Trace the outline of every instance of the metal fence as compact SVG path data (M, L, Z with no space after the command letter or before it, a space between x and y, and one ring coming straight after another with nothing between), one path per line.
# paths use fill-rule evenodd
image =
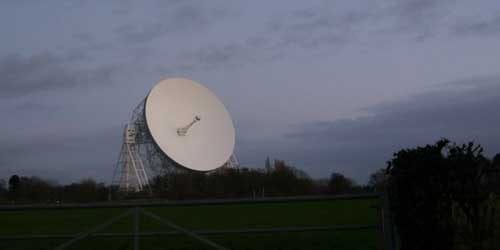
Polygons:
M141 237L165 235L184 235L214 249L227 249L227 248L205 237L210 235L259 234L290 232L337 231L356 230L375 230L378 240L377 244L379 249L394 249L394 245L392 225L385 211L383 197L378 194L364 194L359 195L316 196L248 199L214 200L174 201L151 201L94 203L90 204L62 204L40 205L0 205L0 211L48 210L65 209L127 208L126 211L86 231L75 234L50 234L0 235L0 241L46 239L59 239L65 241L54 249L66 249L84 239L94 237L103 238L133 238L133 250L139 250ZM379 205L373 207L377 210L378 223L367 225L340 225L296 227L254 228L245 228L226 230L190 230L180 226L165 218L143 208L153 207L191 206L210 205L252 204L275 203L287 203L311 201L355 200L356 199L379 199ZM133 223L133 231L129 233L102 233L103 229L127 216L131 216ZM166 231L140 232L140 215L148 217L158 222L170 230Z

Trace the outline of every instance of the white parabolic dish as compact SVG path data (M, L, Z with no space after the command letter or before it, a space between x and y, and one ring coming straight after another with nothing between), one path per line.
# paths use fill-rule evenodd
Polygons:
M235 131L231 117L222 102L207 88L189 79L177 78L163 79L150 91L145 104L145 117L147 126L154 141L158 146L169 158L185 168L200 171L209 171L220 167L229 160L233 152L235 141ZM179 135L178 129L187 127L192 122L185 135ZM199 121L193 122L198 117Z

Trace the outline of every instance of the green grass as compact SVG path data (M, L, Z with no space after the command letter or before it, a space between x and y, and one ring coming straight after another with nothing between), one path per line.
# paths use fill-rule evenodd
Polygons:
M315 201L284 203L214 205L167 207L158 207L146 209L184 228L194 230L214 230L254 228L342 225L357 224L376 224L376 209L371 207L377 203L374 199L357 200ZM240 234L209 236L208 238L230 249L376 249L376 232L372 228L367 230L288 233ZM80 210L55 210L4 212L0 212L0 235L29 234L54 234L77 233L91 228L124 211L124 209L84 209ZM141 249L211 249L192 239L182 235L158 236L141 238ZM132 249L132 240L120 238L92 238L83 240L68 249ZM0 249L52 249L65 240L41 240L21 241L0 241ZM129 215L101 232L132 232L132 219ZM147 217L141 216L141 232L162 231L172 230Z

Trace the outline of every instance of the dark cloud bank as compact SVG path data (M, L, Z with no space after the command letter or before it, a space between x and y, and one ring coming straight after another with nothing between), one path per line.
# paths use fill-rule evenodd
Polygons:
M0 87L3 89L0 92L0 98L14 98L44 91L52 91L74 87L97 86L105 84L116 70L115 66L108 66L89 68L82 68L71 66L74 63L80 60L80 56L68 54L69 55L61 56L46 52L27 57L16 54L11 54L0 58Z
M383 104L367 109L371 115L358 118L332 121L320 121L305 125L300 129L287 135L285 139L278 144L267 141L261 148L252 147L254 150L248 153L263 157L268 152L274 152L308 171L312 176L326 176L333 171L341 172L353 177L360 182L366 181L370 173L379 168L385 167L386 161L399 149L432 143L444 137L459 143L474 141L483 145L488 156L492 156L500 151L500 76L473 78L443 84L437 89L416 95L411 98Z
M67 183L89 177L106 182L110 181L111 175L115 165L118 156L121 139L121 127L111 127L102 130L77 134L72 134L64 130L59 134L50 134L27 138L19 138L15 140L4 141L0 147L0 179L5 178L13 174L18 174L30 176L35 175L50 179L62 183Z

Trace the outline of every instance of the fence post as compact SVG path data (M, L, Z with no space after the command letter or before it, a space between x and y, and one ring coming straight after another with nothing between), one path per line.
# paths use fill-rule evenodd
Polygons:
M139 222L140 224L139 217L140 216L139 209L140 209L139 207L135 207L134 210L134 220L133 224L134 234L134 250L139 250Z
M385 245L384 226L383 212L382 205L383 207L381 195L378 198L378 204L373 206L376 210L377 222L376 226L377 240L376 245L377 243L377 250L386 250Z
M381 223L382 231L385 243L386 250L399 250L398 240L397 237L397 233L394 226L391 213L389 207L389 200L387 192L385 192L380 196L381 210Z

